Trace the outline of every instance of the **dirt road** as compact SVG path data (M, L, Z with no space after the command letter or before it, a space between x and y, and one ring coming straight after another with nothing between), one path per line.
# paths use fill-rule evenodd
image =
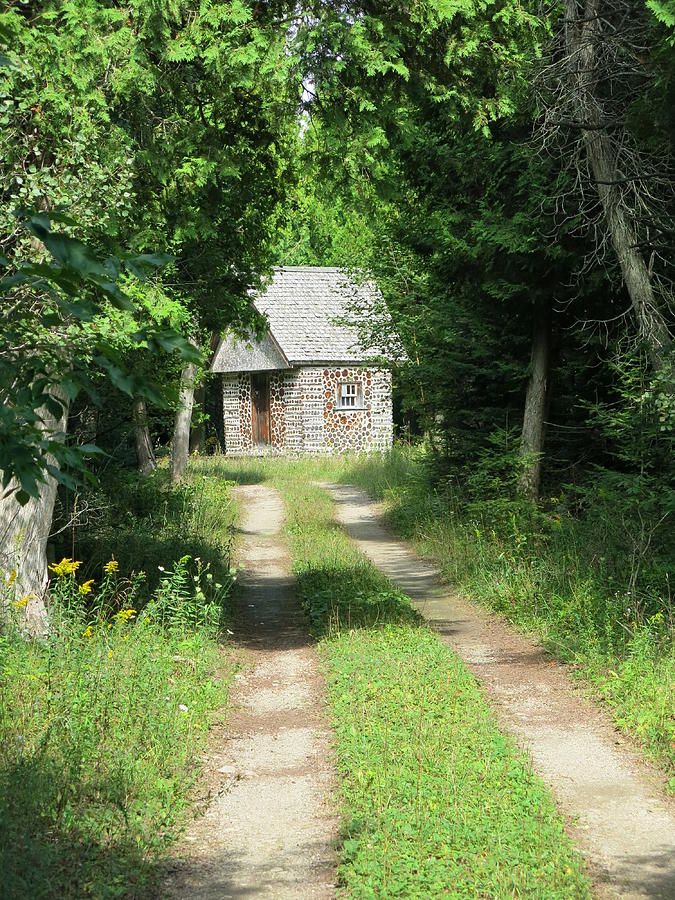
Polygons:
M329 898L334 896L336 819L331 805L333 784L330 732L324 716L323 689L315 646L310 640L294 592L289 559L279 533L285 512L278 493L268 486L254 485L234 489L244 513L236 558L239 567L239 609L232 626L234 641L246 650L247 666L236 678L232 698L236 710L229 720L225 742L209 765L213 798L204 816L189 829L184 842L185 858L166 882L166 896L196 900L224 900L228 898Z

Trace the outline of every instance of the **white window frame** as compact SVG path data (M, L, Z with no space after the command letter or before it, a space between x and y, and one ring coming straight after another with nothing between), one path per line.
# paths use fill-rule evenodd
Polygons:
M342 412L363 409L363 388L362 383L357 381L344 380L338 382L337 389L337 409Z

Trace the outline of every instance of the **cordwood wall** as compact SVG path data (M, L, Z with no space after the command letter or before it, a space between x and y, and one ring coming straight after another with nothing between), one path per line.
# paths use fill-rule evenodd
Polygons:
M385 450L391 446L393 437L391 371L370 366L309 366L270 373L270 429L271 443L269 447L253 446L252 434L251 373L241 373L223 376L223 400L225 449L226 455L253 455L285 452L303 454ZM360 404L356 409L340 409L338 403L339 385L344 382L360 384Z

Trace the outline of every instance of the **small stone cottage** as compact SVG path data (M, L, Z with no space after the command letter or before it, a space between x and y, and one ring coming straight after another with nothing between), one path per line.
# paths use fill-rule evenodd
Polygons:
M273 452L318 453L385 450L392 444L392 381L387 358L364 350L356 325L343 323L349 318L354 299L363 310L377 296L375 287L355 284L341 269L320 267L277 267L266 291L254 297L254 305L269 321L269 330L260 341L225 335L216 349L211 366L213 373L222 373L225 453L229 455L256 455Z

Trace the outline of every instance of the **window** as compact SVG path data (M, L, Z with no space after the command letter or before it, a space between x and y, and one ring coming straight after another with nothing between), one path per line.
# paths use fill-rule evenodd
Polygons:
M361 385L357 383L351 383L343 382L339 384L338 397L338 406L342 409L358 408L362 405L361 394Z

